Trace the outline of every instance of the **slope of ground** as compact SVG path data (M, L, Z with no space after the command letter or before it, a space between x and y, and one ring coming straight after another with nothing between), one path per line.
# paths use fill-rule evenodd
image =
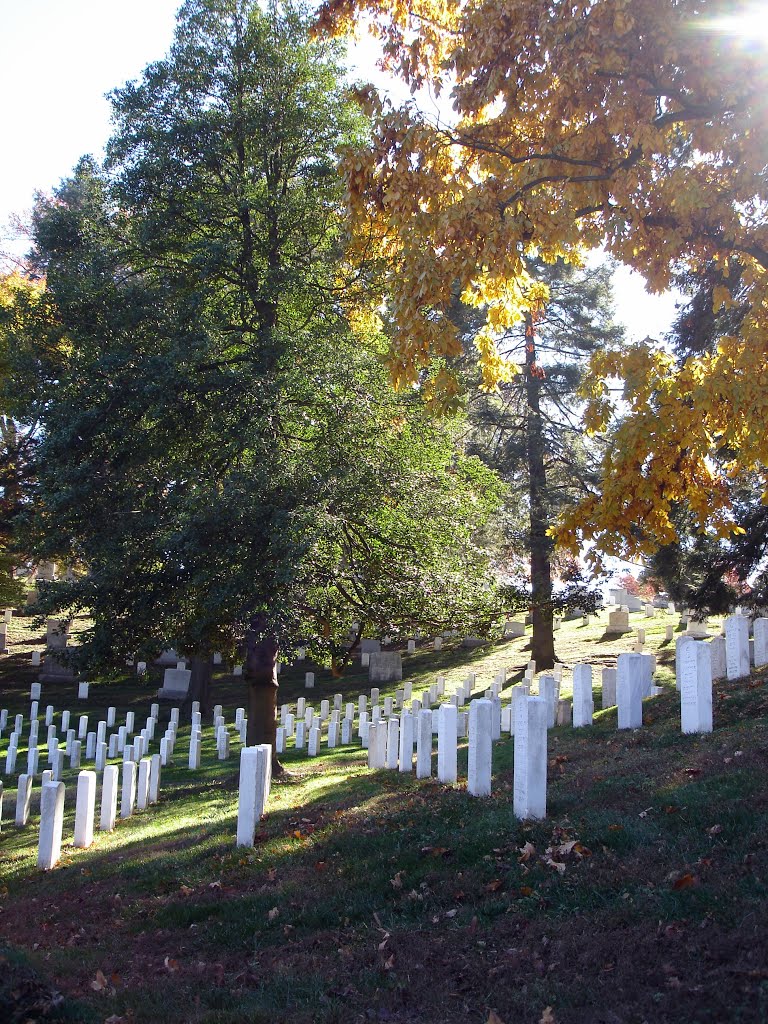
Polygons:
M447 787L393 772L368 772L359 746L344 747L311 760L290 751L252 852L235 849L237 761L217 762L208 728L202 772L186 770L184 736L177 745L177 764L163 773L162 802L150 813L134 816L81 852L66 844L60 868L45 875L35 870L36 818L26 830L14 830L7 804L0 844L0 936L9 948L0 962L0 1019L227 1024L384 1021L420 1024L486 1023L622 1024L768 1020L767 827L768 689L762 678L715 685L715 732L707 737L682 736L663 621L638 619L660 657L664 694L645 703L645 728L617 734L615 710L601 711L590 729L555 728L549 735L548 818L525 824L512 818L512 740L494 745L494 793L489 800L472 799L462 784ZM439 670L460 679L471 665L489 681L502 663L517 675L528 660L523 640L476 652L451 650L406 658L406 675L427 684ZM601 625L566 624L558 635L561 658L607 663L627 642L603 642ZM147 713L153 691L126 680L93 686L87 712L94 716L109 703ZM0 705L26 712L29 677L14 657L7 663ZM339 682L319 674L313 700L342 691L349 700L368 687L361 674ZM242 683L222 675L215 698L230 710L242 702ZM76 708L70 687L44 687L43 702ZM302 693L303 666L284 678L285 701ZM69 772L65 834L71 838L75 772ZM32 642L17 623L19 649ZM467 775L465 749L460 754L460 777Z

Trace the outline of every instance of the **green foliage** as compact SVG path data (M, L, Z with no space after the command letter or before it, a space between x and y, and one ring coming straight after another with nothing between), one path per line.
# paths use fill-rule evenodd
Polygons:
M40 611L88 609L94 616L82 648L92 662L110 663L126 653L150 654L167 643L188 652L235 651L255 613L264 613L286 647L320 630L317 654L335 658L353 617L383 630L492 619L501 612L495 604L489 542L500 489L490 472L458 454L454 425L429 423L414 396L393 394L379 356L380 340L353 337L348 320L353 290L340 257L341 186L335 171L335 149L361 131L360 117L341 92L336 44L309 40L305 14L233 0L192 0L183 7L171 55L112 96L116 129L103 170L88 158L35 212L37 269L48 281L38 320L15 337L15 415L44 425L37 449L38 487L27 530L41 554L62 552L88 569L80 579L45 588Z

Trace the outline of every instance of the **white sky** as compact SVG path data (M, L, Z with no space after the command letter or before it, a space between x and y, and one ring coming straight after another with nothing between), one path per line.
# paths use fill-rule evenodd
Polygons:
M26 247L12 240L11 218L30 210L35 191L47 191L68 176L80 156L90 153L99 159L110 133L109 106L104 94L131 79L138 78L147 64L164 56L170 46L179 0L5 0L0 0L0 95L4 96L2 126L3 153L0 159L0 251L23 252ZM666 330L674 313L674 296L649 296L640 276L622 267L615 280L618 311L632 338L657 337ZM368 47L358 59L361 77L371 78L372 54Z

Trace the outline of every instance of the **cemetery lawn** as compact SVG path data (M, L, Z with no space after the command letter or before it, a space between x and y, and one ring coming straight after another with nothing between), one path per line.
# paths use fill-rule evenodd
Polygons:
M201 771L186 769L188 716L184 716L174 765L163 770L160 804L97 836L90 850L75 850L71 844L76 770L64 772L68 795L61 866L45 875L36 870L37 806L27 829L14 829L15 778L4 777L6 791L0 851L0 1021L234 1024L386 1021L401 1024L641 1024L768 1021L768 684L763 677L715 685L715 733L704 737L681 735L671 659L675 646L662 638L670 617L647 620L633 614L632 624L646 627L649 650L659 654L662 695L644 702L645 728L617 734L615 709L597 713L591 729L556 728L549 733L548 818L525 824L512 818L512 739L493 744L493 797L475 800L466 793L466 748L459 749L459 786L446 786L390 771L369 772L358 742L311 759L289 748L253 850L235 849L238 746L228 762L218 762L207 718ZM524 639L470 651L450 649L404 657L404 676L428 685L438 671L459 680L472 666L488 684L502 664L518 679L528 659ZM78 705L71 685L44 685L42 703L98 717L110 703L146 716L160 677L145 687L126 677L91 685L91 699ZM0 706L28 714L29 651L41 642L24 619L14 618L10 657L3 660ZM632 641L604 638L602 623L566 623L556 636L560 660L607 664ZM318 670L313 702L340 692L350 701L369 686L360 671L339 681ZM215 680L214 701L224 704L228 723L244 700L242 681L221 672ZM303 664L281 676L281 702L303 696ZM7 732L0 743L3 769Z

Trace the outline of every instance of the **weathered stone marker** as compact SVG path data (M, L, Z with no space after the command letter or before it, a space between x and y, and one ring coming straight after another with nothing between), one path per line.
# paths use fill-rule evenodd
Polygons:
M603 668L601 673L602 689L602 710L616 705L617 670L613 668Z
M683 733L710 733L713 729L712 679L710 645L705 642L695 641L684 646L681 653L681 728Z

